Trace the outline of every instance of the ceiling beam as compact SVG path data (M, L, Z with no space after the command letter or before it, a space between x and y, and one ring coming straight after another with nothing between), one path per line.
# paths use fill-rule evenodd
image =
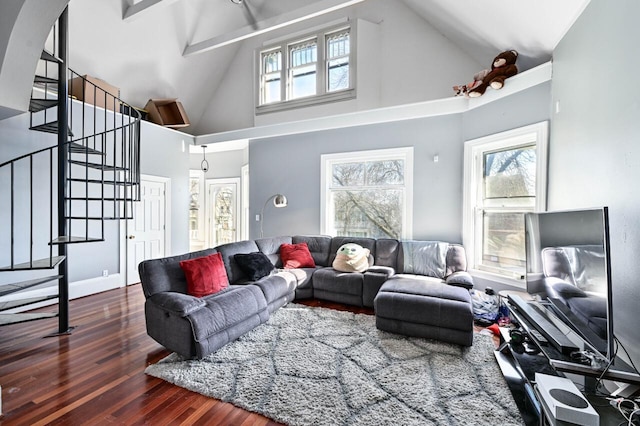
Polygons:
M157 5L161 3L165 6L172 3L177 0L141 0L141 1L130 6L124 11L123 16L123 20L131 20L135 17L139 16L139 14L148 10L152 7Z
M304 7L270 18L257 22L255 26L246 26L234 31L227 33L193 44L188 45L183 52L184 57L208 51L253 37L297 23L360 3L366 0L321 0Z

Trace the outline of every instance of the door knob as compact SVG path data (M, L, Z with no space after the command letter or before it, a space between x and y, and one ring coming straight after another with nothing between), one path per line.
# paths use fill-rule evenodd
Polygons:
M129 234L128 239L135 239L135 235L130 235Z

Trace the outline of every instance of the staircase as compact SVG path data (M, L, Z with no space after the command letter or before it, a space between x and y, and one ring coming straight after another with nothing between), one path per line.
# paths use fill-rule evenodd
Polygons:
M69 287L67 265L67 245L105 241L105 221L131 219L133 210L132 203L139 200L140 171L139 166L140 114L113 94L107 93L67 67L67 9L54 26L40 59L30 102L30 130L51 133L51 144L0 164L0 266L0 273L10 273L12 278L22 276L18 282L0 285L0 310L0 326L22 322L55 317L59 318L58 334L69 333ZM58 298L58 313L8 313L25 306ZM92 99L104 109L84 101L71 99L67 94L81 84L83 99ZM35 289L45 296L29 297L27 292Z

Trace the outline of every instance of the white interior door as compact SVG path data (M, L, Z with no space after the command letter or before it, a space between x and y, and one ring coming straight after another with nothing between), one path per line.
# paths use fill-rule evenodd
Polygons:
M168 179L162 178L142 177L141 182L141 201L133 203L133 219L127 220L127 285L140 282L138 271L138 266L143 260L165 256L167 237L167 207Z
M209 243L209 247L214 247L223 244L238 241L240 236L240 178L229 178L225 179L207 179L207 216Z

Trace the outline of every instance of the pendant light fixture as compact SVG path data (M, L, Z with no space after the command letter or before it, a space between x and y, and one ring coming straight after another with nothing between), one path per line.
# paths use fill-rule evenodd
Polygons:
M207 146L206 145L202 145L203 151L203 159L201 163L201 169L205 174L209 169L209 164L207 160L206 159L206 150Z

